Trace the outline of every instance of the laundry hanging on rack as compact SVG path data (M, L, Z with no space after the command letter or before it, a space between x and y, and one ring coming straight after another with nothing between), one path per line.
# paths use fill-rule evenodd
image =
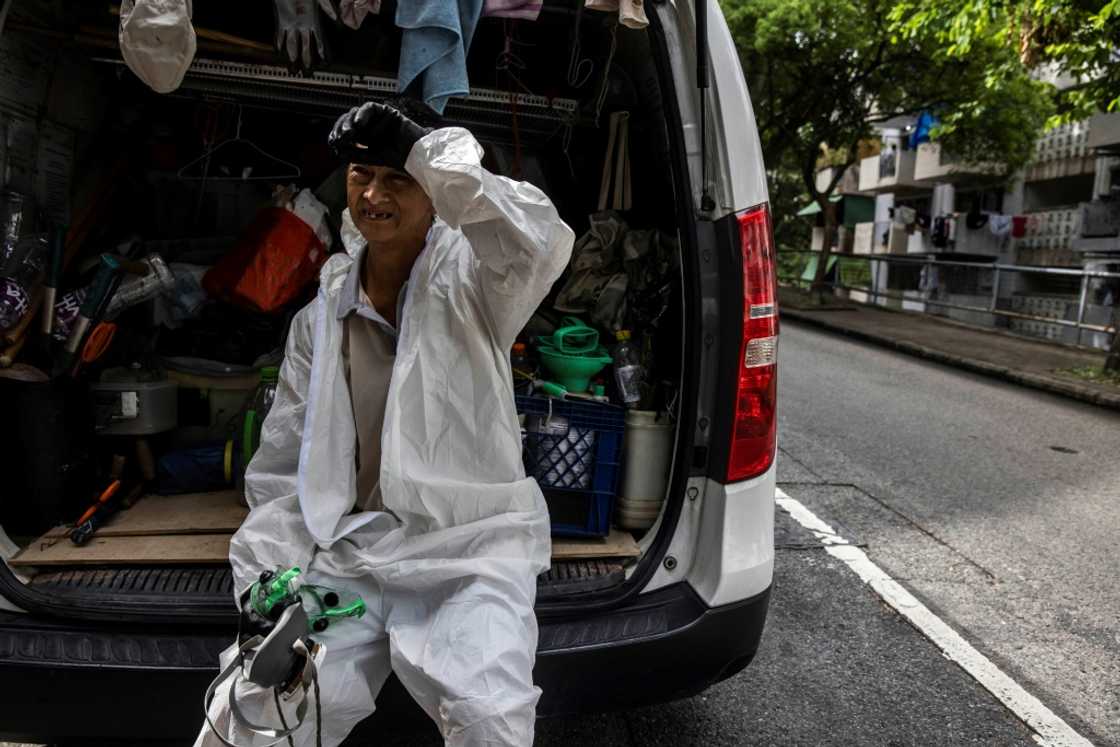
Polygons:
M978 230L983 228L988 222L989 218L989 214L980 212L977 210L966 213L965 222L966 227L970 230Z
M192 21L192 0L123 0L120 7L119 46L124 61L132 72L157 93L170 93L179 87L195 56L197 43Z
M404 92L419 79L417 94L429 107L442 114L450 97L466 97L469 93L466 58L483 5L483 0L411 0L397 4L396 23L402 30L400 61L398 76L398 92Z
M634 29L644 29L649 22L644 9L643 0L586 0L585 7L589 9L608 12L617 12L619 16L619 22L624 26Z
M275 46L291 72L305 74L313 72L315 68L327 62L329 57L318 8L314 0L274 0L274 14L276 23Z
M948 246L949 242L949 219L945 216L938 216L933 219L932 228L930 232L930 237L933 247L938 248L944 248Z
M331 6L336 0L319 0L320 6L329 17L352 29L358 29L368 14L376 14L380 13L381 0L337 0L337 9Z
M919 116L916 122L913 130L910 134L908 140L908 146L910 150L916 150L919 144L931 141L930 133L939 124L939 120L928 111L922 111Z
M994 237L1001 239L1005 238L1010 235L1012 227L1012 217L1008 215L998 214L990 214L988 222L988 227Z
M1026 236L1027 217L1023 215L1012 216L1012 225L1011 234L1013 238L1022 238Z
M484 0L482 15L486 17L498 17L536 21L543 5L543 0Z

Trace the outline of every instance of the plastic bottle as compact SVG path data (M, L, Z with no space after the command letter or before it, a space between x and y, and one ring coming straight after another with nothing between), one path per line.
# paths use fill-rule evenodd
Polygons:
M515 393L521 395L531 394L534 387L534 378L535 366L529 355L528 347L525 343L517 342L512 346L510 358L514 388Z
M237 473L237 485L243 504L245 495L244 486L244 472L260 443L261 427L275 399L279 368L275 367L265 367L260 370L260 380L251 398L243 420L240 467Z
M613 351L613 365L616 386L625 406L629 408L637 407L641 399L641 385L644 378L644 371L640 358L639 352L630 340L630 332L626 330L621 330L616 333L616 338L618 342Z
M511 351L511 368L516 371L521 371L527 374L532 374L532 365L528 355L527 346L523 343L518 342L513 345Z

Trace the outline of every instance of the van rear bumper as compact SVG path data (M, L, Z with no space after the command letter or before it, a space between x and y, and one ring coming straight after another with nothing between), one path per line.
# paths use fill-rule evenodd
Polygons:
M769 589L753 598L709 609L688 585L681 583L639 597L631 607L594 619L571 623L542 624L540 645L534 675L543 692L538 708L538 716L602 712L689 697L742 670L753 659L761 639L769 601ZM593 630L610 629L610 640L595 644Z
M202 693L216 672L217 655L232 640L233 632L223 629L130 628L86 627L54 621L39 621L22 614L0 613L0 702L4 703L4 716L0 720L0 739L13 741L121 744L136 739L146 744L194 739L202 723ZM538 707L538 716L599 712L687 697L741 670L753 658L762 634L770 590L753 598L709 609L685 583L637 597L628 607L584 619L542 621L535 678L544 693ZM392 682L379 700L379 714L403 715L396 705L410 707L402 688Z

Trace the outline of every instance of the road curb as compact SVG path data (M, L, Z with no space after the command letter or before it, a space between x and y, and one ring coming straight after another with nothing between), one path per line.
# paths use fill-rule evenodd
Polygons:
M1026 372L956 355L915 343L850 328L783 307L780 313L781 317L820 328L862 341L882 346L947 365L1066 397L1110 409L1120 410L1120 395L1097 391L1048 376Z

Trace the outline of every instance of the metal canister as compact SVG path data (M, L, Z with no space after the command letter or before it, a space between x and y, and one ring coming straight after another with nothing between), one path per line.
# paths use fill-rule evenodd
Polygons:
M149 272L142 276L131 276L123 281L115 293L107 308L105 315L107 319L112 319L128 308L174 290L175 286L174 276L161 256L157 254L151 254L142 261L149 266Z

